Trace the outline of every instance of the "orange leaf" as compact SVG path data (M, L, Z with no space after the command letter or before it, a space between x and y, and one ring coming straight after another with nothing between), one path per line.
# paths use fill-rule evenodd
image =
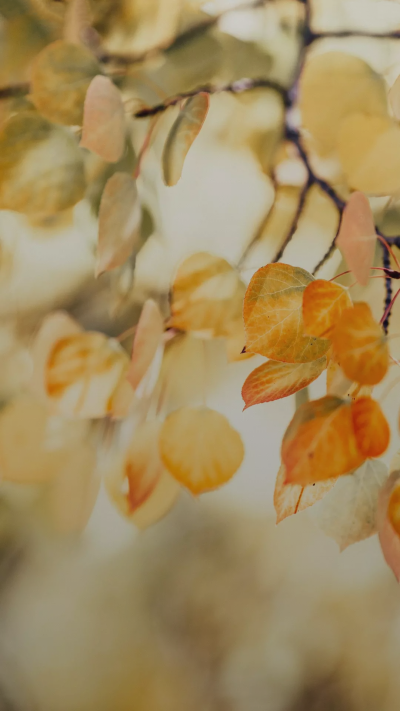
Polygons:
M306 403L299 407L283 438L282 447L282 461L286 468L286 483L299 484L303 486L335 477L345 474L360 466L365 458L359 452L354 431L350 404L339 398L332 396L327 396L319 400Z
M286 484L286 472L285 467L281 464L277 477L274 494L274 505L277 516L277 524L289 516L296 514L312 506L329 492L336 482L336 479L332 479L305 486L306 487L295 484Z
M368 282L375 252L376 234L373 215L367 197L361 192L353 192L343 212L342 221L336 243L343 255L349 268L357 279L358 283L365 286Z
M381 456L386 450L389 445L390 439L390 429L387 421L378 403L368 397L362 397L351 403L351 409L354 429L357 442L358 448L362 455L367 458L372 458Z
M209 93L202 92L188 99L174 123L166 141L163 153L162 160L164 181L167 186L174 186L180 180L185 160L189 150L199 133L204 123L208 113L210 100Z
M272 359L292 363L302 363L316 360L326 354L330 346L330 341L305 335L302 312L303 294L306 287L313 281L313 277L305 270L280 263L270 264L258 270L252 278L245 295L243 312L247 337L246 350L260 354Z
M378 529L380 542L383 554L387 563L392 570L398 581L400 581L400 544L399 523L400 511L399 507L400 501L400 470L395 470L391 474L387 482L381 492L378 505Z
M160 450L161 458L173 477L196 495L219 487L231 479L242 463L244 455L244 447L239 433L234 429L223 415L206 407L191 408L184 407L171 413L165 421L160 434Z
M82 132L81 147L86 148L97 154L106 161L113 163L117 162L122 156L125 144L125 113L120 92L109 78L98 74L92 81L88 89L85 100Z
M317 378L327 366L327 359L324 357L318 360L307 363L291 364L271 360L257 368L249 375L244 384L242 390L242 396L245 403L245 409L251 406L262 403L268 402L290 396L307 386Z
M344 311L334 332L332 339L336 358L340 363L342 369L347 377L363 385L376 385L384 378L389 366L389 352L386 337L381 325L374 320L369 305L363 302L355 303L353 308Z
M346 289L340 285L335 283L319 279L312 282L306 287L303 297L303 313L304 329L307 334L330 339L333 331L343 310L352 306L352 302Z
M117 172L107 182L102 195L99 212L98 253L96 267L96 276L122 265L139 246L140 239L141 210L135 181L127 173Z
M131 363L128 373L127 378L133 388L136 389L142 379L150 366L162 341L162 337L164 332L164 321L157 305L153 300L149 299L144 304L137 327L134 340Z

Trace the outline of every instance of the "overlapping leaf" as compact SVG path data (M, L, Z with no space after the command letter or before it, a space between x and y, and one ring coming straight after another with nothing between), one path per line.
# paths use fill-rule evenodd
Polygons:
M365 457L380 457L386 450L390 441L390 429L387 421L378 403L368 397L361 397L351 403L351 410L354 430L359 451Z
M373 215L368 200L362 192L354 192L351 196L344 209L340 228L336 243L343 255L349 268L357 279L358 283L365 286L368 282L374 257L376 241L376 233Z
M152 363L157 351L161 344L164 331L164 321L157 305L152 299L145 301L137 327L134 340L131 363L128 373L127 378L133 388L136 389Z
M309 335L330 339L338 320L344 309L351 307L352 303L347 290L339 284L319 279L311 282L305 289L303 297L303 312L304 330Z
M327 480L304 486L286 483L286 470L282 464L278 473L274 493L274 505L277 516L277 523L279 523L289 516L294 515L312 506L326 495L332 488L335 485L336 479Z
M179 115L171 129L165 144L162 159L164 181L167 186L173 186L177 184L180 179L186 157L192 145L199 133L206 119L209 108L210 98L209 94L204 91L187 100Z
M115 163L120 160L124 150L126 129L125 124L125 114L121 94L110 79L98 74L91 82L86 95L84 107L81 147L86 148L97 154L106 161Z
M326 354L330 347L329 340L305 335L302 310L304 289L313 281L313 277L305 270L284 264L270 264L257 271L252 278L245 295L243 311L247 337L246 350L260 354L272 359L292 363L304 363L319 359Z
M160 452L162 460L173 477L194 494L199 494L219 487L231 479L241 465L244 455L244 447L239 433L234 429L223 415L206 407L200 407L194 408L184 407L171 413L164 422L160 435Z
M262 403L268 402L289 396L308 386L312 382L317 379L327 366L327 360L325 356L317 360L307 363L295 363L297 364L285 363L271 360L255 369L248 377L245 382L242 389L242 396L245 403L245 409L251 406Z
M332 338L336 358L345 374L348 378L364 385L376 385L385 377L389 364L389 353L386 336L381 325L374 320L369 305L363 302L355 303L353 308L345 310L340 318Z

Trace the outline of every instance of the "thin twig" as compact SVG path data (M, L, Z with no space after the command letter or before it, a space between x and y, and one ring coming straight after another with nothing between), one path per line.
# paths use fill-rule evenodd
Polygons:
M283 243L280 248L271 261L274 263L278 262L281 258L286 248L290 242L294 235L298 227L298 224L304 208L308 193L312 183L309 178L306 184L302 189L300 193L298 206L297 207L296 212L292 221L290 229Z
M29 93L30 87L30 83L23 83L1 87L0 88L0 100L16 97L23 96Z

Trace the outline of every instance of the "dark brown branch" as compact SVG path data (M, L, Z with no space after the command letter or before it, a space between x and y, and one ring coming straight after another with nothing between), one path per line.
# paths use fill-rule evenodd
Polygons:
M278 251L272 260L272 263L276 263L281 259L286 248L292 239L298 227L299 221L303 211L308 194L310 188L312 184L312 180L309 178L306 184L302 189L299 196L299 200L297 208L288 233L283 243Z
M29 93L30 87L29 83L22 83L18 84L2 87L0 87L0 100L16 97L23 96Z

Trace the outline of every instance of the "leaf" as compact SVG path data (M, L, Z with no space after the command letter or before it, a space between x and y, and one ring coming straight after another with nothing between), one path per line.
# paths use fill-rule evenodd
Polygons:
M34 104L40 113L50 121L66 125L82 125L84 100L89 86L93 78L102 72L96 59L89 50L80 45L62 40L57 40L44 48L37 56L32 66L31 83L31 97Z
M305 332L309 335L326 338L330 339L333 331L343 310L352 306L352 303L347 290L343 287L333 282L318 279L310 283L306 288L303 295L303 319Z
M285 363L271 360L255 369L248 377L245 382L242 389L242 396L245 403L245 409L251 406L262 403L268 402L287 397L306 387L312 382L317 379L327 366L327 360L325 356L314 362L297 364Z
M141 208L139 200L135 181L126 173L116 171L107 182L102 195L99 212L99 223L98 250L96 268L96 276L122 265L138 247L140 243Z
M149 421L138 426L122 461L114 464L106 476L105 483L110 498L124 516L128 517L138 528L145 528L155 523L166 515L177 499L181 488L177 481L166 470L160 458L158 446L158 439L161 427L161 422Z
M351 403L352 420L358 447L359 450L363 456L372 458L381 456L389 446L390 438L390 429L387 421L378 403L368 397L361 397Z
M85 32L92 24L92 15L89 0L70 0L67 7L65 17L63 38L67 42L80 44L83 43L83 36Z
M199 133L204 123L208 113L210 101L210 96L207 92L202 92L188 99L171 129L165 144L163 152L162 161L164 182L168 186L173 186L177 184L180 179L186 157L192 145Z
M313 281L313 277L303 269L279 263L280 264L270 264L258 270L252 278L245 294L243 312L247 337L246 350L257 353L275 360L293 363L303 363L319 359L329 351L330 344L328 340L307 336L304 332L302 311L303 293L306 287Z
M358 111L383 116L387 115L387 103L385 83L381 76L374 72L368 64L359 58L343 52L331 51L308 56L300 80L300 108L303 127L311 133L316 151L324 156L336 150L338 132L345 117Z
M389 366L389 351L385 334L381 325L374 320L369 305L363 302L355 303L353 308L345 310L342 314L332 337L335 356L345 374L348 378L364 385L376 385L384 378Z
M364 286L368 284L370 273L374 258L376 241L376 233L373 215L368 200L362 192L354 192L351 196L344 209L340 229L336 242L349 268L356 278L358 283Z
M121 95L119 91L108 77L97 75L92 81L85 97L82 136L80 146L90 150L98 155L106 161L114 163L120 160L124 151L126 130L125 121L125 113Z
M206 407L191 408L184 407L173 412L166 418L160 434L160 454L163 462L174 478L194 494L199 494L220 487L232 478L242 463L244 456L244 447L239 433L231 427L228 421L222 414Z
M128 373L127 378L133 389L136 389L149 368L162 342L164 331L164 321L160 311L157 305L153 300L149 299L144 304L136 330L133 345L131 364Z
M85 181L83 156L73 136L66 130L53 125L32 111L26 111L12 116L0 127L0 209L12 210L30 215L42 215L53 214L71 207L83 198L86 186Z
M400 498L400 471L396 470L390 473L389 478L381 491L378 504L378 528L380 543L385 560L393 572L398 581L400 581L400 537L398 531L399 504Z
M277 524L281 522L289 516L294 515L312 506L326 495L335 484L336 479L311 484L304 487L299 485L285 483L286 479L286 471L283 465L281 465L277 477L274 494L274 505L277 516Z
M170 325L176 329L195 332L204 336L222 336L229 335L229 327L241 317L242 306L245 288L237 273L226 260L201 251L184 260L178 268L172 285L171 308L171 318Z
M358 450L356 437L353 428L352 414L350 404L339 398L332 396L327 396L321 399L306 403L298 408L284 436L281 450L283 463L286 468L286 483L299 484L303 486L343 475L360 466L364 459Z
M353 544L374 535L378 531L377 520L377 514L379 494L388 476L388 470L386 464L377 460L368 460L352 474L340 477L332 490L312 513L312 518L323 531L337 542L341 551Z
M400 188L400 128L396 122L387 117L358 113L350 116L341 123L338 141L339 157L350 188L361 191L370 195L392 195L398 192Z
M345 375L339 364L332 359L330 359L327 371L327 394L342 397L348 396L353 383Z
M242 313L238 319L228 322L224 330L224 335L226 339L226 349L228 362L235 362L251 358L255 354L243 352L243 350L246 339Z

